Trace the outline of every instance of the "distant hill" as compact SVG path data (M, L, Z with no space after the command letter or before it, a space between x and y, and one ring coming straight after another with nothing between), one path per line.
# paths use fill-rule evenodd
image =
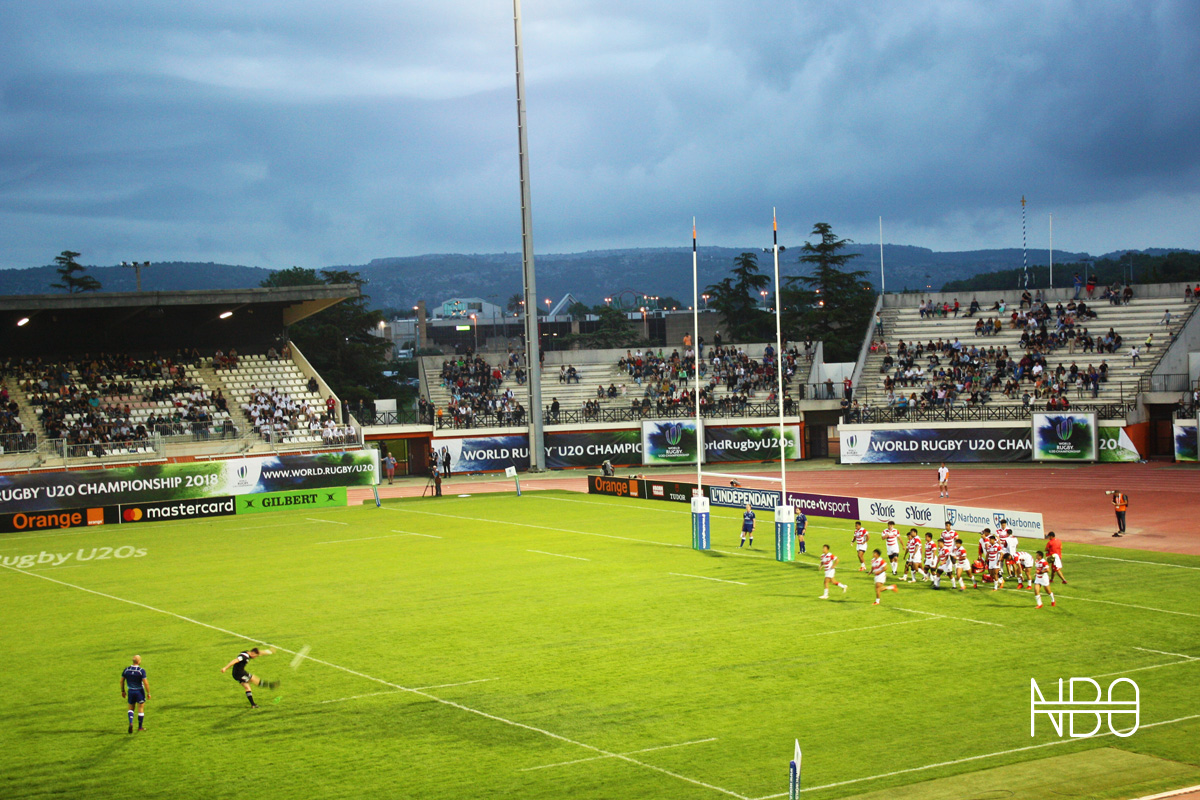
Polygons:
M454 296L477 296L505 305L509 296L521 290L521 258L519 253L492 254L442 254L376 259L364 265L336 265L329 268L356 270L369 282L364 288L374 308L408 308L420 299L433 304ZM581 253L537 255L536 260L538 295L556 300L568 292L588 303L601 303L606 296L672 295L686 302L691 295L691 249L684 247L589 251ZM966 279L977 274L1021 267L1023 257L1019 248L942 253L915 246L884 245L886 287L889 291L938 289L949 281ZM143 291L257 287L271 271L264 268L207 263L163 262L142 271ZM0 270L0 295L50 293L57 276L52 266ZM742 248L701 247L698 260L700 291L725 277ZM134 291L135 270L118 266L88 266L88 274L100 280L104 291ZM879 246L854 244L847 249L861 255L851 263L879 286ZM781 252L781 274L800 275L799 248ZM1088 253L1054 252L1056 265L1092 259ZM1029 265L1047 263L1050 254L1045 249L1028 251ZM745 248L757 252L764 272L770 273L772 256L754 248ZM1158 255L1170 251L1157 248L1138 252ZM1126 250L1099 257L1119 258Z

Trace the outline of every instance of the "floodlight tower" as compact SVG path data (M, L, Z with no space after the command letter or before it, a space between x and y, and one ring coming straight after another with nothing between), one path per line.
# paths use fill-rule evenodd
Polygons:
M526 356L530 387L529 446L530 470L545 471L543 416L540 381L541 371L537 311L538 305L535 276L528 152L527 128L520 0L513 0L518 127L518 137L522 219L523 276L525 307Z

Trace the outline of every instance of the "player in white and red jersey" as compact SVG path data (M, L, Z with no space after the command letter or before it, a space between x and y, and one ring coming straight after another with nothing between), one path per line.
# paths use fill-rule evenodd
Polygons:
M935 569L932 576L932 588L937 589L941 588L940 583L943 576L953 576L953 567L952 546L948 546L939 542L935 544L936 553L935 562Z
M950 522L945 522L945 530L941 534L941 543L945 546L952 546L958 537Z
M1042 608L1041 592L1044 586L1050 598L1051 606L1055 606L1055 600L1053 592L1049 589L1049 583L1052 567L1044 557L1043 551L1037 551L1035 563L1036 574L1034 582L1034 590L1038 609Z
M1026 582L1033 588L1032 571L1035 564L1033 556L1029 552L1018 550L1016 558L1016 576L1018 580L1018 589L1023 589Z
M838 561L838 557L831 552L828 544L823 545L823 551L821 557L821 566L824 576L824 592L818 599L828 599L828 592L831 585L838 586L845 593L848 587L835 579L835 571Z
M987 563L988 569L993 579L993 592L1003 587L1004 580L1001 565L1001 561L1003 553L1003 546L998 542L995 534L991 534L988 539L987 550Z
M1001 520L997 530L1000 542L1005 547L1004 558L1006 573L1010 576L1016 576L1018 573L1017 552L1019 548L1019 539L1008 525L1006 520Z
M952 552L955 570L954 578L957 582L960 591L965 591L965 581L964 574L971 573L969 556L967 551L963 545L963 542L960 537L956 542Z
M866 571L866 563L865 558L868 547L869 534L860 521L856 521L855 528L852 538L860 564L859 571Z
M921 568L922 564L922 551L921 542L917 529L913 528L909 530L906 548L907 558L906 570L904 576L906 581L917 582L915 575L920 575L923 580L926 575Z
M978 558L986 563L987 559L987 546L989 537L992 529L985 527L981 533L978 543Z
M889 520L881 535L884 541L888 560L890 564L892 574L896 575L899 567L900 537L899 531L895 528L894 521Z
M874 577L875 591L876 597L873 605L880 605L881 591L888 590L898 592L898 588L894 585L889 585L886 583L887 575L887 563L883 560L880 549L875 549L873 552L874 557L871 563L871 571Z
M936 575L938 552L938 548L934 541L931 533L926 533L926 539L924 545L924 552L925 576L927 580L932 580Z

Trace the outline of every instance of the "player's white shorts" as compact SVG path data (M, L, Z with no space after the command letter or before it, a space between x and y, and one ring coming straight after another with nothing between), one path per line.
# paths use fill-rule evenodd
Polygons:
M886 550L888 556L899 556L899 545L887 545Z
M1028 568L1032 568L1034 564L1032 555L1027 553L1022 553L1019 557L1019 562L1022 567Z
M886 583L886 577L887 579L886 573L882 573L874 576L875 583L880 584Z
M866 552L868 545L864 543L865 544L857 544L855 549L859 552Z
M824 577L831 579L835 577L835 568L831 568L824 571Z
M919 556L914 556L909 558L907 563L915 567L920 567L923 563Z
M956 570L960 571L964 574L970 574L971 570L970 563L969 561L956 562Z
M1000 562L998 558L989 558L987 563L988 569L1000 569Z
M1045 587L1049 587L1049 575L1044 575L1035 577L1034 583Z
M1061 570L1062 564L1061 559L1059 555L1054 554L1050 556L1054 567Z

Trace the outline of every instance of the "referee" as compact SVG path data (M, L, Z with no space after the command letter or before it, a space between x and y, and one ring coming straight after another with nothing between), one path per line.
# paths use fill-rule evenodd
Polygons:
M1118 529L1116 533L1112 534L1113 537L1119 537L1124 535L1126 531L1126 513L1128 505L1128 497L1120 490L1109 490L1107 493L1110 497L1114 507Z

